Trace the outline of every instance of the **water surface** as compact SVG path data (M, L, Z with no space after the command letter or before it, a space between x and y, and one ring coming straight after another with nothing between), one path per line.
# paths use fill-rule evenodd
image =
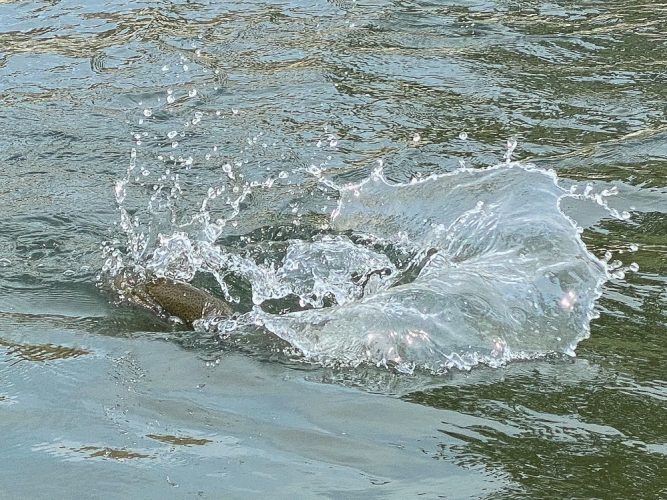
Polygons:
M0 485L8 498L133 497L223 497L534 498L538 497L655 498L667 496L667 364L667 229L666 10L660 3L641 1L521 3L503 2L150 2L0 2L0 158L2 162L0 252ZM244 316L187 331L138 308L114 304L109 277L121 268L138 266L181 276L237 301Z

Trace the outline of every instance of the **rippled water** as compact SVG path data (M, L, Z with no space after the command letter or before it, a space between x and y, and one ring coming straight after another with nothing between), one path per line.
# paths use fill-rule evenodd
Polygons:
M0 254L0 401L0 484L6 497L217 497L221 496L455 498L556 497L655 498L667 495L667 364L667 229L666 8L658 2L469 2L167 3L35 2L0 2L0 156L2 160ZM115 304L112 281L119 269L155 272L188 280L236 303L238 317L206 319L193 333L129 304Z

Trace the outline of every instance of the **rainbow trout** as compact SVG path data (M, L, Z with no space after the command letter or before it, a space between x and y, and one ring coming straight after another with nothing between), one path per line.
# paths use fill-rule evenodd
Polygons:
M144 282L134 283L130 280L116 281L116 287L122 297L149 309L159 314L177 317L190 327L194 321L207 317L215 316L230 317L234 312L232 306L227 302L215 296L208 292L195 287L188 283L161 277L148 277Z

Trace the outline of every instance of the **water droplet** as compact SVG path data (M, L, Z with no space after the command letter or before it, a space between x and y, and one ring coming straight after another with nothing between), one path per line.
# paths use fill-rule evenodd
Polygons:
M183 71L187 72L189 69L188 65L185 65L185 63L182 67Z
M314 165L310 165L307 169L307 171L311 174L316 176L320 176L322 172L322 170L318 167Z
M166 99L168 104L173 104L175 101L175 97L172 95L168 95Z
M505 157L508 164L509 162L510 164L512 155L517 146L517 139L512 137L507 140L507 149Z
M630 252L634 252L638 251L639 248L637 244L630 244L629 249Z
M620 268L623 264L622 261L618 260L615 260L609 264L609 269L612 270Z
M174 130L171 131L167 133L167 137L170 139L172 139L178 135L178 132Z
M421 138L419 133L415 133L413 136L412 140L414 143L418 143L421 139Z

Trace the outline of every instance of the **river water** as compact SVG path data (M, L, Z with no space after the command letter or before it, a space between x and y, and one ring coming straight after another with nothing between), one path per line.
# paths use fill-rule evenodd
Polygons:
M665 498L667 494L667 7L659 1L282 2L48 2L0 0L0 208L0 497L5 498L548 498ZM233 318L206 317L191 330L117 297L119 279L150 273L192 282L235 304Z

